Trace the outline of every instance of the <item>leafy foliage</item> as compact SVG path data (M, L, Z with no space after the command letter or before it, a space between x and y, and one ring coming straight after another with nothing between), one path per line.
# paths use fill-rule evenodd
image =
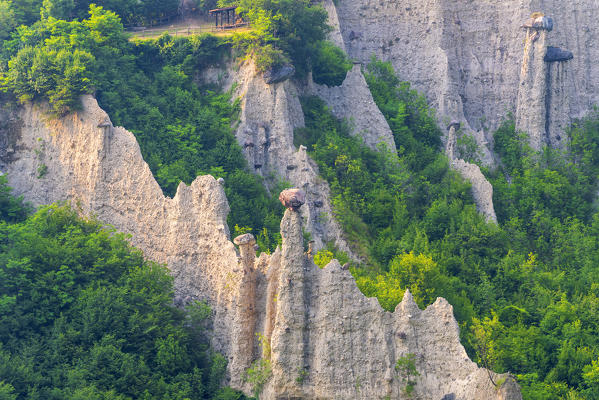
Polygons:
M238 398L233 396L223 397L219 388L226 362L221 356L210 351L204 331L204 320L212 313L203 305L190 305L185 312L172 306L172 279L164 267L144 260L142 253L130 246L123 235L103 227L98 221L81 219L69 206L48 206L26 219L14 223L15 207L20 207L17 214L27 213L28 209L13 198L12 203L2 202L0 228L2 239L0 243L0 397L8 399L34 398L47 399L179 399ZM1 182L2 194L10 190Z
M257 66L260 71L265 71L271 68L276 68L289 61L296 67L296 72L299 77L304 77L313 69L320 83L325 83L331 85L338 85L351 66L348 62L342 50L325 40L330 28L327 24L327 14L323 7L308 0L220 0L218 5L225 6L238 5L237 12L252 24L252 31L236 34L233 39L235 47L255 60Z
M599 398L598 288L599 218L595 197L599 170L599 112L572 125L567 151L531 151L525 134L516 131L510 119L495 132L494 149L502 161L499 170L486 172L494 187L494 202L500 224L488 224L477 214L466 183L450 170L446 158L440 154L441 134L424 98L398 79L390 64L373 59L364 72L373 97L392 129L397 151L372 151L350 133L349 125L334 118L321 100L302 98L306 127L296 131L296 145L305 144L331 187L335 213L355 250L367 260L365 268L351 268L360 289L369 296L377 296L384 309L393 310L409 287L421 307L442 295L453 305L467 350L483 365L517 374L525 399ZM118 236L101 229L97 222L79 220L70 209L53 206L26 220L27 207L0 182L1 253L0 330L0 398L133 398L132 390L143 390L144 398L238 398L240 394L216 388L225 361L209 352L196 329L207 312L201 305L187 315L168 307L170 282L161 267L147 263ZM226 179L225 189L231 205L230 231L254 231L263 250L272 249L278 241L278 223L282 209L248 170L230 127L238 111L229 94L194 85L196 74L228 53L229 44L209 35L178 39L165 36L154 41L128 42L118 16L93 5L88 18L80 21L89 6L83 2L63 0L0 0L0 88L22 99L47 99L58 114L77 108L77 95L93 91L116 123L136 133L144 155L164 191L173 196L180 181L190 183L197 174L209 173ZM325 11L305 0L242 0L239 10L254 24L251 32L235 37L232 45L254 57L261 70L292 61L302 77L312 70L318 83L339 85L351 65L340 51L324 41L327 30ZM152 2L99 2L119 12L127 23L149 22L165 15L170 3L155 4L150 17L139 10ZM470 137L462 136L459 150L475 161L478 153ZM322 265L339 255L332 247L315 254L315 261ZM256 364L252 380L259 384L268 368Z
M196 176L206 174L224 178L226 183L224 187L231 209L228 222L233 233L235 226L247 227L254 232L263 251L272 250L280 240L279 223L283 209L275 196L276 187L271 195L265 189L260 178L249 171L244 157L231 128L238 111L237 103L231 103L231 93L220 94L210 87L198 88L193 81L193 72L223 58L227 45L213 36L205 35L178 40L165 35L155 41L137 42L132 50L135 62L120 79L110 81L99 89L98 100L117 124L125 126L135 134L144 156L165 194L173 197L180 182L191 183Z
M321 84L325 84L329 86L340 86L345 79L347 72L352 68L352 64L348 59L345 53L339 48L330 42L322 41L317 48L315 58L313 64L313 76L314 82Z
M18 25L31 25L40 19L52 17L61 20L85 19L92 4L115 13L121 17L126 25L148 25L157 23L166 17L177 16L179 3L177 0L96 0L8 0L1 0L0 5L0 21L2 20L3 10L7 5L14 18L13 28Z
M272 370L270 360L266 359L259 359L252 363L252 364L245 373L244 380L252 386L252 390L255 398L259 399L260 394L265 384L268 380L272 374Z
M403 356L402 356L396 361L395 368L396 372L400 375L400 378L405 385L404 390L405 394L410 398L414 390L416 383L413 379L420 375L416 368L415 359L415 354L409 353Z
M177 16L179 4L179 0L69 0L74 2L73 15L79 18L84 17L91 4L95 4L109 10L113 11L121 17L126 25L150 25L155 24L167 17ZM65 2L65 0L49 0L56 2Z
M107 63L98 60L126 46L127 41L119 18L113 13L92 5L90 9L90 16L88 20L68 22L50 17L30 27L21 26L12 40L4 44L4 49L9 52L6 62L8 69L0 81L5 90L12 91L22 102L39 98L47 99L56 113L62 115L78 107L80 94L90 92L92 87L98 85L102 77L101 70Z
M27 204L23 202L23 196L16 198L12 195L12 189L7 184L7 179L5 175L0 175L0 221L5 221L11 223L23 221L27 216L31 210L31 207Z
M342 265L350 262L349 256L344 252L336 248L333 244L329 243L327 246L321 249L313 256L313 260L315 264L321 268L324 268L331 260L335 259Z
M165 35L156 40L129 42L123 32L123 26L115 14L92 5L89 19L69 22L49 17L30 27L22 27L7 47L14 50L8 61L9 69L4 78L5 86L23 101L40 98L47 99L57 114L63 114L79 107L79 95L94 89L99 103L109 114L116 125L124 126L135 134L145 159L166 195L174 196L180 182L191 183L197 175L208 174L226 179L225 189L231 208L229 222L232 229L236 225L250 228L258 237L262 251L272 250L280 240L279 221L283 210L276 198L265 190L260 178L250 172L231 128L238 112L237 103L231 102L231 93L218 93L215 88L197 86L193 78L204 68L223 61L229 50L228 42L211 35L204 35L178 39Z
M0 0L0 41L4 40L8 38L10 33L16 26L15 13L12 7L12 1L6 0Z
M371 152L360 142L349 135L347 126L333 118L323 104L315 99L303 99L306 128L296 132L298 142L306 144L332 189L336 215L357 250L366 256L371 268L352 268L357 284L367 296L377 296L383 308L392 311L409 287L420 306L431 304L437 296L444 296L453 306L467 350L481 363L499 372L510 371L516 375L526 399L599 398L596 369L599 361L598 323L595 317L598 302L597 277L599 254L599 217L595 202L599 160L599 112L577 122L569 132L569 147L564 153L546 149L536 154L528 147L526 135L516 132L512 121L508 121L495 133L495 150L501 158L501 169L488 173L494 188L494 201L500 224L486 224L469 199L468 186L448 171L447 162L440 154L440 134L424 100L397 79L391 65L374 60L367 68L366 78L376 102L392 128L399 157Z
M446 159L432 148L425 147L429 159L433 165L422 165L417 153L423 141L414 137L429 136L432 145L440 144L440 133L430 113L424 108L419 97L405 85L399 90L405 101L418 100L413 108L408 109L405 102L388 107L397 111L401 106L406 112L405 117L410 119L403 123L396 119L396 128L404 133L407 138L397 133L398 140L411 144L414 148L402 148L403 155L399 157L386 150L378 151L370 150L358 139L350 135L348 126L334 118L321 100L311 97L302 100L307 127L296 130L296 145L303 144L307 146L311 155L318 164L320 173L331 185L336 218L342 225L350 241L359 252L367 258L370 265L379 268L385 268L394 257L410 250L408 241L401 239L409 225L410 218L423 218L426 213L426 228L434 235L441 235L444 224L440 225L441 209L450 208L457 212L467 206L475 214L469 195L469 186L461 181L449 168ZM380 83L374 75L368 75L373 84ZM418 235L418 231L411 231L410 236ZM448 196L440 199L436 196Z

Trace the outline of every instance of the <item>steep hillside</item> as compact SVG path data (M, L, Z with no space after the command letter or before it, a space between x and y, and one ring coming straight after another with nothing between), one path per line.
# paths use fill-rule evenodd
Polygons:
M37 205L63 200L128 234L150 259L167 264L174 277L177 306L201 298L213 307L212 345L228 358L228 383L266 399L301 398L409 398L473 399L520 399L519 381L525 399L599 398L599 333L598 304L599 215L596 200L599 165L599 114L570 125L575 117L586 115L599 98L596 37L599 6L594 0L578 0L565 5L553 2L323 0L331 26L329 38L347 51L354 63L326 40L326 13L313 2L240 0L256 26L253 32L220 41L211 35L174 39L165 35L155 41L129 42L117 15L92 6L89 20L67 22L51 18L19 31L1 47L0 90L24 104L0 111L0 168L17 192ZM287 211L278 229L282 207L275 201L281 184L304 189L307 201L298 211ZM468 354L479 364L507 374L494 374L471 363ZM253 228L259 243L250 235L234 236ZM202 79L216 85L197 88ZM338 255L353 262L329 261Z
M0 167L18 193L38 205L69 199L81 209L131 235L131 239L150 259L167 264L174 276L178 303L185 304L194 299L205 299L214 309L213 346L228 357L232 387L253 389L242 377L253 361L262 357L272 364L272 377L265 386L263 398L273 399L290 396L309 398L336 398L343 392L345 398L368 399L381 396L402 397L402 377L394 372L395 361L408 354L415 354L415 366L420 375L415 384L415 393L425 398L449 395L457 399L482 398L519 399L519 391L509 378L499 391L491 384L486 372L469 361L459 341L458 329L447 301L440 300L423 312L418 309L408 292L394 314L384 312L375 300L367 300L359 292L350 274L334 262L324 270L318 269L304 254L301 216L288 210L281 224L283 247L271 256L264 255L255 262L253 244L241 245L241 259L230 240L226 222L228 207L223 189L211 176L198 177L190 186L180 185L173 199L165 198L142 158L134 136L122 128L115 128L91 96L82 98L84 109L57 120L45 117L46 107L27 105L11 118L14 123L2 131L14 152L4 155ZM380 348L381 341L387 344L385 349ZM262 352L257 335L262 338Z
M526 31L521 27L533 12L539 11L553 18L555 24L552 32L547 33L546 45L573 51L574 58L566 63L563 71L554 71L564 83L559 96L567 99L566 108L553 111L567 114L568 119L585 115L599 100L599 67L596 61L599 57L599 47L595 44L599 33L599 26L595 23L599 9L599 3L593 0L581 0L565 2L553 0L499 1L410 0L406 1L384 0L338 1L335 9L341 31L342 43L351 57L365 63L374 55L384 60L391 61L401 78L410 82L426 94L441 121L459 120L469 129L480 132L479 138L482 145L492 139L489 133L496 129L508 112L516 114L526 103L518 103L521 68L525 59Z

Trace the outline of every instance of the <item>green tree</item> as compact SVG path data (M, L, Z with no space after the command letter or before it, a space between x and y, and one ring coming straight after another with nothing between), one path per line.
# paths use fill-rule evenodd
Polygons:
M31 25L40 18L40 9L42 5L42 0L19 0L17 1L13 1L12 4L17 25L23 24L24 25Z
M2 221L11 223L15 222L19 222L25 219L31 210L31 206L23 202L23 197L16 197L12 196L12 189L8 186L6 175L0 175L0 222Z
M41 18L44 19L51 17L62 20L70 20L73 14L75 6L75 0L43 0L41 11Z
M409 398L411 396L415 387L416 383L414 379L420 375L416 367L416 358L414 353L408 353L398 359L395 365L395 370L400 376L402 383L405 384L403 390Z
M238 5L237 11L252 24L252 30L248 33L236 35L234 38L235 46L256 60L258 68L262 71L278 66L286 62L291 62L295 67L299 77L304 77L311 70L314 62L318 56L318 50L322 45L330 28L327 24L327 12L319 5L312 4L309 0L276 0L272 1L258 0L242 0L238 2L231 0L219 0L219 6Z
M173 306L172 278L164 267L148 261L126 241L125 236L105 227L98 221L81 219L69 206L47 206L21 222L0 222L0 231L3 239L0 243L0 398L13 400L19 398L128 399L175 399L244 398L241 394L229 390L222 392L219 387L226 368L226 360L209 349L204 320L212 313L205 307L190 307L190 314ZM3 216L7 215L6 202L1 202Z
M325 84L329 86L338 86L342 84L345 79L347 72L352 68L352 64L343 51L339 48L330 42L325 41L321 41L316 50L313 63L313 78L316 83L321 84Z
M0 0L0 41L6 40L9 36L12 30L16 27L17 23L15 13L12 7L12 1L8 0Z

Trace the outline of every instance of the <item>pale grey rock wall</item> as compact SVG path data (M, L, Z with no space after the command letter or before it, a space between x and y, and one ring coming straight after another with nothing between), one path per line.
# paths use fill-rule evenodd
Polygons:
M341 49L345 50L345 45L343 37L341 31L339 19L337 14L337 10L333 0L322 0L321 4L328 14L328 23L332 29L330 33L328 39Z
M165 197L142 156L134 135L120 127L99 128L98 125L109 120L107 114L99 108L95 99L90 96L82 96L83 110L58 119L47 116L48 107L27 104L14 117L12 128L0 132L0 136L8 137L13 152L7 155L4 147L0 153L0 170L5 173L16 194L37 205L69 200L86 214L95 216L101 221L112 225L118 230L132 235L130 241L142 250L148 259L167 264L175 279L177 303L186 303L195 299L206 300L215 313L214 346L225 354L231 355L231 343L237 341L231 330L236 320L235 307L239 300L239 287L243 277L243 268L238 265L236 249L230 241L226 220L229 208L223 189L211 176L200 176L189 186L181 183L174 198ZM47 173L39 177L38 167L46 165Z
M570 50L574 53L574 59L569 61L572 77L568 79L558 94L576 100L570 102L569 118L581 116L599 102L599 26L596 22L599 15L599 3L595 0L576 0L565 2L557 0L508 0L502 1L470 0L355 0L338 2L336 9L344 44L350 56L362 62L367 62L373 54L381 59L391 61L401 78L412 83L415 88L425 93L444 124L452 120L462 121L464 128L479 132L478 143L491 142L489 132L495 129L508 112L516 113L521 68L524 56L525 32L520 27L533 11L541 11L555 20L555 28L547 37L547 44Z
M553 148L564 148L567 141L565 131L572 122L578 102L578 97L571 97L570 88L575 87L575 79L572 67L572 60L547 62L546 57L548 50L547 42L551 32L540 30L528 29L526 33L526 40L520 78L516 116L516 129L528 133L531 147L538 150L547 145Z
M487 222L492 222L497 223L497 219L493 202L493 187L482 173L479 166L458 158L456 154L456 142L457 138L456 125L452 123L449 128L448 133L446 149L446 153L449 159L451 167L460 174L463 178L471 183L471 192L478 212L484 216Z
M336 118L347 120L353 135L361 137L366 145L372 149L378 149L381 144L392 153L397 153L392 132L386 120L375 103L359 65L355 65L348 73L342 85L330 87L326 85L319 85L313 82L309 85L308 92L316 95L324 100Z
M312 84L311 91L326 101L335 116L353 122L353 134L361 136L369 147L376 149L379 143L383 143L395 154L396 150L392 133L384 117L375 104L359 66L357 64L348 74L346 79L340 87L330 87ZM446 147L451 167L472 184L472 194L478 210L488 222L497 222L492 199L493 190L491 185L486 179L478 166L457 158L454 151L456 138L454 130L454 137L446 137ZM356 51L351 52L351 46L358 42L365 40L365 35L374 34L376 29L398 29L407 34L411 28L407 25L402 28L382 26L374 27L367 33L360 30L351 30L344 41L337 9L331 0L325 0L321 3L329 13L329 23L333 28L329 39L355 57ZM477 132L473 132L473 137L477 140L482 158L482 162L487 165L494 165L494 158L488 146L489 140L482 129ZM377 7L373 10L367 9L364 4L360 8L365 15L375 14L375 18L389 11L387 7L383 7L381 2L381 8ZM451 116L459 116L463 121L463 113L462 108L458 107L459 112L455 111L441 118L440 124L445 127L449 121L457 121ZM362 62L369 61L370 56L357 52ZM402 45L396 40L386 43L389 47ZM422 56L426 53L421 48L418 53L410 56ZM346 4L339 4L340 9L354 6ZM389 51L383 42L383 55ZM389 23L397 24L402 22L385 19ZM406 7L406 11L411 11L411 7ZM465 129L470 129L466 123ZM396 9L395 13L402 13Z
M540 149L545 142L545 135L547 115L546 103L547 83L547 76L548 64L543 60L546 53L548 32L529 29L526 33L525 39L524 54L520 74L520 82L518 86L518 99L516 113L516 128L521 131L526 132L530 135L530 144L533 149Z
M471 192L478 211L485 218L487 222L492 222L497 223L497 219L493 202L493 188L489 181L485 178L478 165L467 162L464 160L455 158L450 160L451 167L461 175L465 179L471 183Z
M339 86L328 87L327 85L318 85L310 79L304 91L311 95L316 95L325 101L335 117L339 119L344 119L349 122L353 135L361 137L366 145L373 149L380 149L381 143L393 154L397 153L392 132L385 118L375 103L362 72L362 67L361 63L356 63L348 73L343 83ZM328 22L332 29L327 38L340 48L347 52L341 29L336 7L333 0L322 0L321 4L328 13Z
M296 148L293 141L295 128L304 127L304 117L299 98L300 92L294 83L289 80L274 84L267 84L252 63L245 63L232 75L231 80L237 84L235 96L241 98L241 109L240 122L236 130L236 136L253 171L265 178L265 183L272 186L277 180L284 180L294 187L303 189L306 194L306 206L301 208L306 231L311 233L317 250L330 241L356 259L343 237L342 230L333 217L329 188L327 183L318 176L317 166L307 155L305 147Z
M565 62L554 62L549 64L547 70L548 76L547 78L548 86L546 94L546 112L549 117L546 122L545 129L545 143L553 148L565 148L567 141L567 135L565 133L572 123L577 111L580 107L578 103L578 97L572 97L570 89L575 83L575 77L572 70L572 61Z
M283 242L280 257L272 257L268 273L278 275L277 288L268 295L276 297L273 330L264 334L272 350L271 359L273 374L260 398L267 399L381 399L387 397L393 399L407 398L402 391L404 387L394 369L397 359L409 353L415 354L416 366L421 375L416 379L414 399L440 399L453 393L455 399L521 399L518 387L510 377L499 391L491 383L486 371L470 361L459 340L459 328L454 318L451 305L441 298L422 312L408 291L393 313L384 311L375 298L366 298L360 293L350 272L343 269L336 260L320 270L302 251L302 218L298 213L287 210L281 224Z
M367 299L359 292L350 273L333 260L324 270L317 268L303 252L303 217L297 212L287 211L280 226L284 245L273 254L255 258L250 247L238 252L230 241L225 218L229 210L222 186L210 176L198 177L189 187L181 183L173 199L164 196L143 159L134 136L123 128L113 127L92 96L83 96L83 110L57 120L46 117L47 107L28 105L19 110L18 116L0 127L14 150L10 155L2 148L0 167L17 193L38 205L68 199L89 214L132 236L130 240L150 259L167 264L175 279L176 303L183 304L195 299L206 300L214 311L213 346L227 356L231 386L250 392L242 376L253 360L270 356L273 372L261 399L297 398L316 399L373 399L388 395L395 399L402 398L400 383L393 370L396 358L408 353L416 353L416 365L421 374L416 385L417 398L430 399L453 393L456 399L520 399L518 388L510 378L501 390L493 388L485 372L470 361L459 341L458 327L449 304L440 298L424 311L419 310L408 292L394 313L384 312L375 299ZM256 333L260 333L270 345L271 351L263 353ZM46 175L39 176L38 167L47 166Z

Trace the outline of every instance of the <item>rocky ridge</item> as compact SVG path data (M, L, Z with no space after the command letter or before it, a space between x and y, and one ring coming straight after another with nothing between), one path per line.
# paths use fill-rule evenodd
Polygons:
M367 62L373 54L383 60L391 61L401 78L412 83L414 88L425 93L443 125L455 120L461 122L464 129L475 132L481 149L493 142L490 134L511 111L514 115L523 113L528 103L519 101L521 67L525 60L526 31L520 28L533 12L540 11L553 18L555 22L552 32L546 35L546 45L570 50L575 58L565 62L570 72L564 71L564 63L551 64L551 88L553 101L550 109L554 114L565 107L566 113L555 115L557 128L584 114L599 102L599 46L596 39L599 35L596 17L599 13L599 3L594 0L576 0L565 2L554 0L510 0L497 2L461 0L358 0L337 2L334 7L344 46L349 55L358 61ZM493 163L492 155L486 150L485 162Z
M376 148L378 143L383 143L389 148L396 152L392 134L384 118L374 103L360 68L356 65L349 73L341 87L329 88L325 86L313 85L313 91L327 102L336 117L355 121L357 134L363 134L365 143L372 148ZM490 222L497 222L492 197L493 192L492 186L483 175L479 166L458 158L455 150L457 137L455 128L459 129L461 123L454 119L449 119L453 122L449 124L446 142L446 153L450 162L450 166L472 185L472 194L478 211ZM343 26L347 32L352 21L343 25L339 18L338 6L342 8L347 5L335 5L333 0L323 0L321 4L327 10L329 17L329 24L332 28L328 38L341 48L349 52L353 43L360 40L365 40L364 32L352 30L345 39L341 30ZM493 164L493 156L487 145L487 141L483 134L475 134L474 136L478 142L485 164ZM360 62L368 62L370 57L361 56ZM376 6L374 10L375 15L381 11ZM448 125L443 121L446 117L440 121L441 126ZM401 32L408 34L411 28L406 26L406 32ZM369 132L379 132L380 136L374 135ZM360 9L365 10L369 6L363 5ZM356 110L355 104L360 104L359 110ZM386 58L376 54L381 60ZM383 123L379 122L379 118L383 118ZM389 47L394 43L390 40ZM355 52L349 54L355 57Z
M414 398L425 399L521 399L516 383L508 376L500 390L494 387L485 371L470 361L459 341L459 329L453 315L453 309L444 299L438 298L436 302L423 311L419 309L408 290L393 313L385 312L374 298L367 299L360 293L350 272L334 260L323 269L318 268L298 244L302 241L302 220L298 213L287 210L281 224L283 243L280 256L273 257L268 266L269 275L268 286L275 286L276 306L273 331L265 333L265 341L271 349L272 377L265 388L264 397L268 399L297 398L324 399L350 399L405 398L405 385L394 369L397 359L408 354L415 354L416 368L421 374L416 380Z
M316 248L320 248L331 241L341 250L353 255L343 237L341 228L333 218L329 217L333 215L328 184L318 176L317 166L309 157L304 146L296 148L293 141L295 128L304 127L304 117L299 98L300 93L296 85L290 80L268 85L263 77L257 72L253 63L245 63L229 79L237 84L234 96L241 99L241 109L240 122L235 133L250 168L257 174L265 178L265 183L272 187L278 181L283 180L295 187L303 189L306 194L307 207L302 207L302 216L306 222L305 227L315 241Z
M379 150L382 144L387 151L397 154L392 132L385 118L376 105L362 73L360 65L354 65L340 86L329 87L311 82L306 91L319 97L325 101L334 116L339 119L344 119L348 121L353 135L360 136L366 145L372 149Z
M381 145L392 153L396 153L392 133L384 117L374 102L359 66L355 66L348 74L342 85L338 87L329 87L310 82L306 85L299 84L291 80L270 84L256 71L254 64L246 63L228 78L229 83L236 82L235 97L241 98L241 110L240 121L235 134L248 163L255 173L265 178L266 185L272 185L279 180L283 180L295 187L302 188L306 194L306 206L301 208L306 231L310 232L315 242L315 250L322 248L325 244L331 242L357 260L345 241L340 227L334 219L330 191L327 183L318 176L318 169L315 163L307 154L304 146L294 147L294 129L304 126L304 118L299 98L303 95L318 95L325 101L336 117L349 119L351 127L351 133L362 138L365 144L374 149L380 149Z
M83 110L57 120L46 117L47 107L30 105L21 108L10 124L2 127L6 143L13 151L1 153L0 167L17 193L38 205L69 199L83 211L113 225L119 230L131 234L131 241L151 259L166 263L174 275L178 303L183 304L195 299L207 300L214 312L213 345L229 359L230 383L235 387L250 390L241 378L251 362L262 357L269 358L272 366L272 376L265 387L262 398L368 399L385 397L402 398L402 385L392 369L397 358L408 353L415 353L417 368L421 374L416 383L416 396L423 399L451 396L455 399L520 399L519 389L510 377L499 391L491 384L486 372L470 361L459 341L458 327L449 304L440 298L424 311L419 310L408 292L393 314L383 311L375 299L367 299L359 292L350 273L334 261L321 271L303 251L303 219L297 211L287 211L281 225L283 247L270 256L263 254L256 260L251 238L238 239L239 251L231 244L226 223L228 206L221 184L209 176L198 177L189 187L181 183L174 198L164 197L142 157L134 136L123 128L115 127L91 96L83 96ZM256 332L271 346L261 346Z
M236 269L237 257L234 245L230 242L226 218L229 211L228 203L221 185L211 176L200 176L190 185L180 184L173 199L165 197L144 160L134 135L123 128L112 126L108 115L100 109L93 96L82 96L83 109L60 119L50 118L46 106L27 104L11 115L14 123L0 133L12 150L10 154L0 153L0 170L7 175L9 184L17 195L23 195L27 201L40 205L61 201L69 201L88 215L92 215L123 232L131 234L131 243L140 248L149 259L167 264L174 277L178 302L200 299L208 301L215 313L214 346L226 354L230 354L231 338L227 332L234 323L235 315L230 312L234 307L242 270Z

